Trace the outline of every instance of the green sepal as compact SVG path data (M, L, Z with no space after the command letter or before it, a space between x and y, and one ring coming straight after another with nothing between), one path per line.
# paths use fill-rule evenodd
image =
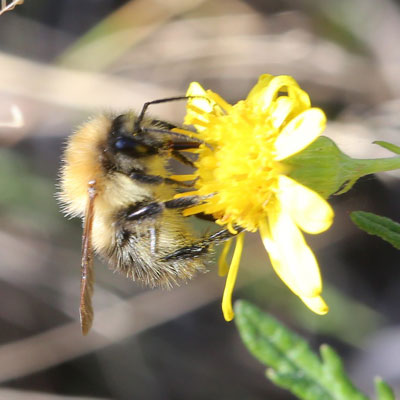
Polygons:
M357 389L353 385L346 375L340 358L333 349L326 345L321 347L321 359L311 351L306 341L288 329L271 316L266 314L250 303L242 300L235 303L235 321L242 339L249 351L261 362L270 367L266 374L276 384L289 390L298 397L305 400L367 400L368 398Z
M348 191L360 177L369 174L396 169L400 168L400 156L377 159L354 159L344 154L332 140L326 137L321 136L306 148L300 152L284 160L283 163L289 167L288 176L308 187L320 194L323 198L327 198L331 195L344 193Z
M377 215L372 213L361 211L355 211L350 214L351 220L361 229L372 235L378 236L382 239L390 243L391 245L400 250L400 224L393 221L389 218Z

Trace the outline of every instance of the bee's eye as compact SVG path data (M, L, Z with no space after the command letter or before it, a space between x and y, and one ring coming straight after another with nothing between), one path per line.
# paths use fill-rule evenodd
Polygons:
M145 156L155 154L157 153L157 148L152 147L143 143L143 142L136 139L132 137L120 137L115 140L114 145L116 152L122 152L132 156L137 157Z
M132 139L128 138L118 138L115 142L114 146L116 150L122 151L134 148L136 144Z

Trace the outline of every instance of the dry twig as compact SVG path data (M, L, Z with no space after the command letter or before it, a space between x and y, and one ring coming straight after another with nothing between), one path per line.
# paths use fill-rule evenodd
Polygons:
M14 0L9 4L7 6L7 0L1 0L0 15L1 15L6 12L14 9L16 5L19 5L23 4L24 0Z

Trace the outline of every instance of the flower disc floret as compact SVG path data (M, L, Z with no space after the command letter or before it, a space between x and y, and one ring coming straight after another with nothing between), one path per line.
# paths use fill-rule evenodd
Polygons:
M207 206L204 211L215 216L219 224L239 225L249 231L256 231L259 226L259 220L267 214L277 188L277 178L284 168L282 164L275 162L275 150L274 143L280 131L274 127L271 118L263 118L248 104L242 101L231 108L230 113L219 117L211 117L208 129L202 132L202 136L208 145L202 145L199 151L199 159L195 165L197 169L195 174L198 178L196 185L200 195L216 194L207 201Z

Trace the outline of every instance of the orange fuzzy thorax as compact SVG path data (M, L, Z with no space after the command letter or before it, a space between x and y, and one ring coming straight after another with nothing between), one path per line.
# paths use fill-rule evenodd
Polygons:
M60 186L61 188L60 199L64 205L66 213L73 216L83 216L85 211L88 195L88 182L96 180L96 193L101 197L105 184L104 179L106 179L102 165L99 159L101 148L105 146L108 132L111 127L111 119L104 115L99 115L83 125L69 138L64 155Z
M151 188L147 185L139 184L123 174L107 171L103 164L103 155L107 148L107 140L112 124L112 117L103 114L93 118L83 125L69 138L65 152L61 172L59 199L66 214L73 216L84 217L88 199L89 182L94 181L96 196L94 207L93 242L96 249L103 248L108 245L107 238L112 235L114 215L120 210L135 202L147 197L164 200L172 198L173 194L172 189L159 185ZM164 176L166 173L163 159L159 156L152 159L147 160L146 166L150 173Z

